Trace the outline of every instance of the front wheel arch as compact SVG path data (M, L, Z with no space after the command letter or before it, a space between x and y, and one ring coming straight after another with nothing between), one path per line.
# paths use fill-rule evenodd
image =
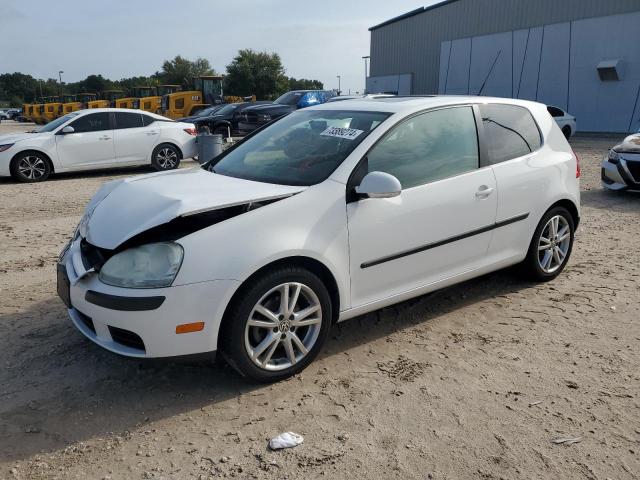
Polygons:
M222 319L222 325L227 317L234 303L243 296L244 286L249 284L256 278L264 274L269 271L284 267L297 267L306 269L318 276L322 280L328 291L331 299L332 311L332 322L336 323L338 319L340 310L340 295L337 282L333 274L326 265L319 261L310 257L302 256L297 256L293 257L286 257L272 262L258 269L243 281L233 294L226 307ZM221 337L219 334L218 339L218 348L219 346Z
M44 152L40 150L32 149L26 149L28 150L23 150L15 154L10 161L11 167L20 155L31 153L42 155L49 165L51 170L51 174L55 173L55 167L50 157Z

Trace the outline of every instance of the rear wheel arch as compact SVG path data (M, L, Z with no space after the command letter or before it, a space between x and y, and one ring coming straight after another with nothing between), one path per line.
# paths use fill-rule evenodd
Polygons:
M578 208L574 202L568 199L563 199L556 202L552 205L544 212L543 216L550 210L556 207L563 207L568 210L572 217L576 231L580 222L580 218Z

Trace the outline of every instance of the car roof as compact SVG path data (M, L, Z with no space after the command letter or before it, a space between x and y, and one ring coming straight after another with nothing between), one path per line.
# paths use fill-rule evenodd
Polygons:
M432 96L401 96L370 98L354 99L348 101L328 102L318 105L308 107L304 110L345 110L389 112L390 113L410 113L430 108L452 105L475 103L498 103L530 107L537 104L536 102L514 99L480 96L466 96L434 95Z
M94 108L92 109L83 109L75 111L81 113L89 113L112 112L125 112L143 114L148 115L155 118L169 120L167 117L164 117L155 113L137 109L115 108Z

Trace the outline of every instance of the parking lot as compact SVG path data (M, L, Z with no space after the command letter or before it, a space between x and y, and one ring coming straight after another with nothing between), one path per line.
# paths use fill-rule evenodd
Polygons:
M86 202L104 181L149 171L143 168L59 176L40 184L20 184L0 178L0 364L0 478L40 479L59 478L303 478L552 478L631 479L640 477L640 330L639 194L605 192L600 186L599 162L616 138L575 137L571 142L582 163L582 218L571 261L559 279L547 284L524 283L512 271L502 271L336 325L321 356L300 376L269 386L248 384L222 363L141 361L116 356L89 342L72 326L55 291L55 258L81 217ZM305 444L290 451L270 452L266 440L286 430L303 434ZM0 135L29 127L2 121Z

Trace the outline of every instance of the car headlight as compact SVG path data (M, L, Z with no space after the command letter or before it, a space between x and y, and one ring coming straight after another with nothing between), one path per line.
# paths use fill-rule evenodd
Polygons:
M180 268L183 257L183 247L175 242L164 242L162 243L153 243L128 249L111 257L100 269L99 278L103 283L118 287L133 288L150 288L167 287L171 285Z
M615 150L611 149L608 154L608 158L612 163L616 163L618 162L620 157L618 153Z
M4 144L0 145L0 152L3 152L7 150L14 145L13 143L11 144Z

